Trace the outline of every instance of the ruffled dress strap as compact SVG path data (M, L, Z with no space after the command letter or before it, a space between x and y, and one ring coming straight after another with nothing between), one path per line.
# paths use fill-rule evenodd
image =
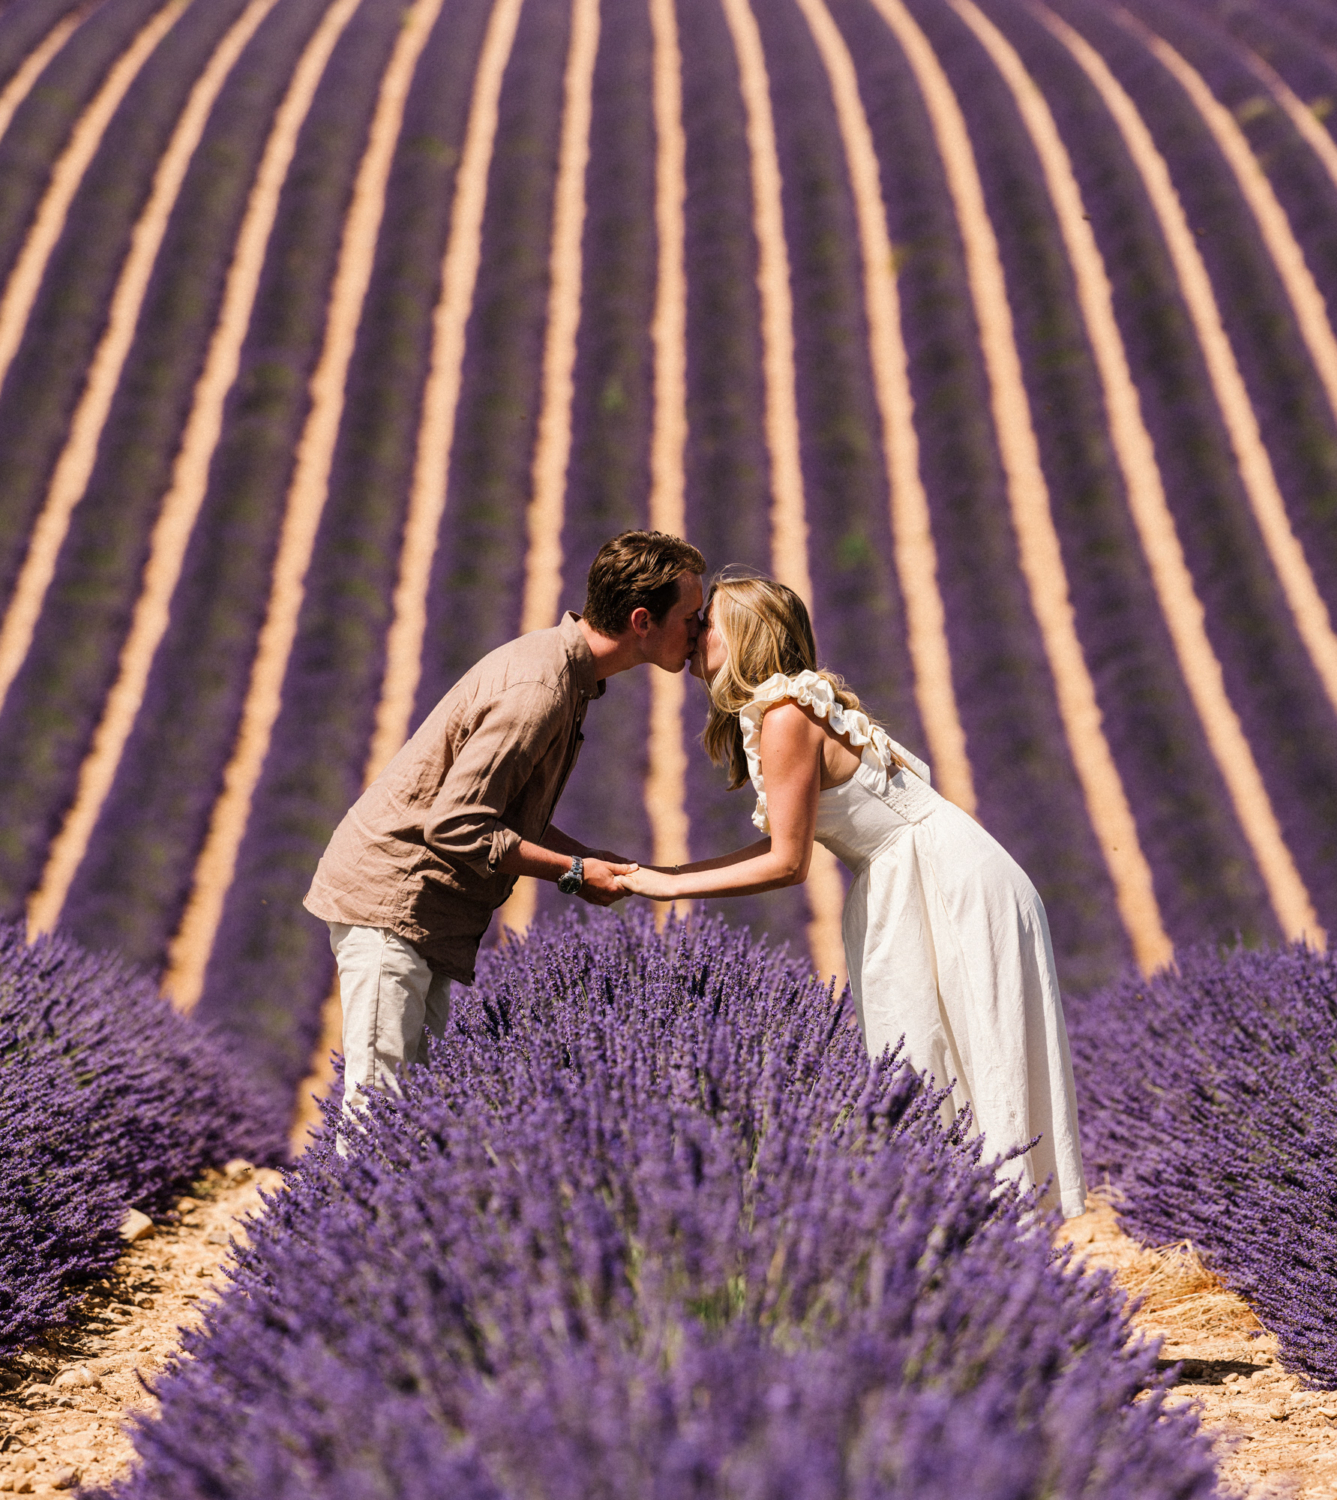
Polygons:
M889 737L881 727L873 724L862 711L845 707L836 696L830 681L815 671L806 670L793 676L777 673L757 687L752 699L738 711L749 775L758 797L752 820L761 833L770 831L760 753L761 726L766 711L777 703L790 698L810 708L853 747L860 750L863 763L875 766L886 779L904 766L927 786L931 783L928 765Z

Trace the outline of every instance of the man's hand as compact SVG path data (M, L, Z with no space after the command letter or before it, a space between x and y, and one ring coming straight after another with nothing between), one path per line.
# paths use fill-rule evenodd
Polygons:
M584 900L592 904L607 907L625 897L629 892L619 882L618 877L632 874L640 868L636 863L617 862L591 857L584 860L584 880L577 894Z
M615 851L585 847L579 851L586 860L599 860L610 864L627 865L634 869L638 863L630 857Z

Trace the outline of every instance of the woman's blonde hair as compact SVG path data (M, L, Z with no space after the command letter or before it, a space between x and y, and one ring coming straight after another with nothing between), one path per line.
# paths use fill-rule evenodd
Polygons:
M712 581L706 607L713 625L721 636L726 653L724 662L707 684L711 710L701 739L712 762L728 767L730 790L749 781L739 714L761 684L778 672L790 676L813 670L830 683L839 702L848 709L859 708L859 699L838 676L817 666L816 645L809 614L801 598L790 588L766 577L730 575L727 571Z

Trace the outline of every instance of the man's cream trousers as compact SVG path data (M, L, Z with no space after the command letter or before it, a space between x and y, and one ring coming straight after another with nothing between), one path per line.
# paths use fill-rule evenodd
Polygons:
M387 929L329 922L331 946L337 962L343 1018L342 1038L345 1061L345 1110L360 1105L359 1092L388 1089L399 1093L398 1075L406 1065L427 1060L427 1033L441 1038L449 1015L450 979L431 970L427 962L409 942Z

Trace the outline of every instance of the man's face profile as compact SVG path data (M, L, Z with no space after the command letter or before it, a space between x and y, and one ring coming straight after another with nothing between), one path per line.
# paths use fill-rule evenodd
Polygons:
M678 598L658 625L645 613L645 629L642 637L645 660L665 670L676 673L681 672L695 648L700 626L700 614L704 601L701 579L696 573L684 572L678 577Z

